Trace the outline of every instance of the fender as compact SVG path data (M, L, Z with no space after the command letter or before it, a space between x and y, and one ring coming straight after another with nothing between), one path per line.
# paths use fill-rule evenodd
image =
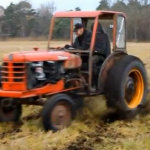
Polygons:
M104 92L105 81L106 81L108 70L113 66L116 61L120 59L126 55L128 55L126 52L122 51L116 51L112 53L107 57L102 66L98 76L98 89L99 93L103 94Z

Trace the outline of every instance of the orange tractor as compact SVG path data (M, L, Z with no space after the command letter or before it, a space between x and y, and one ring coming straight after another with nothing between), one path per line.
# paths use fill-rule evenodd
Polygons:
M41 114L43 126L46 131L51 130L56 131L68 127L71 122L71 120L75 118L77 109L83 102L84 97L93 96L104 94L106 98L106 104L110 107L117 109L123 112L134 111L139 107L137 106L144 104L146 100L147 88L147 74L143 63L139 58L127 54L126 47L126 15L120 12L106 11L72 11L68 12L57 12L53 15L50 28L50 32L48 44L48 49L44 51L35 48L35 51L13 52L4 57L2 63L1 68L0 107L0 122L14 121L14 122L18 121L21 115L23 104L30 105L40 105L44 107ZM86 27L89 20L93 20L94 24L93 23L92 38L89 50L82 50L71 48L65 48L59 49L50 46L50 41L51 41L56 18L70 18L70 43L73 44L73 24L74 18L81 18L82 23ZM92 57L94 54L94 50L95 40L97 36L97 31L98 23L102 20L100 19L109 20L113 22L112 28L113 32L113 38L112 53L107 53L103 58L103 62L99 65L95 66L98 72L96 80L96 91L91 91L92 75ZM110 43L107 37L105 43L107 48L104 51L110 50ZM87 66L87 69L82 69L83 64Z

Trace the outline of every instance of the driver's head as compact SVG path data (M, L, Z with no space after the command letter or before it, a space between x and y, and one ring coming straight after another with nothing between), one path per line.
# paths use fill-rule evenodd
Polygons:
M84 30L84 26L82 24L78 23L76 24L75 25L74 31L77 36L81 36L83 34Z

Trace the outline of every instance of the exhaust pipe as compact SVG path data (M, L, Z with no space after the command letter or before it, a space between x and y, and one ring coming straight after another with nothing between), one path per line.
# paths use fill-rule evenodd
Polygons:
M1 102L1 106L4 107L9 107L13 105L13 100L10 98L5 98L7 99L2 99Z

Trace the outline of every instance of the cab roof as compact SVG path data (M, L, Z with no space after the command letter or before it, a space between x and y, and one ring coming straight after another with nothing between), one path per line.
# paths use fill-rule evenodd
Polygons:
M110 11L101 10L103 11L70 11L56 12L54 13L53 17L68 18L80 18L78 17L85 18L93 18L101 15L112 16L115 14L119 14L124 16L126 15L122 12Z

